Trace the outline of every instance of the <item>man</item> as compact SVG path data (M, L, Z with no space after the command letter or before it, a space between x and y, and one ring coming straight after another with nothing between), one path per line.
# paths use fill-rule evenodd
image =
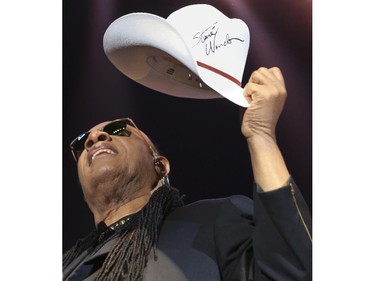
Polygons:
M101 123L73 141L71 147L77 161L78 173L85 199L93 215L97 229L87 237L79 241L71 250L64 254L64 280L165 280L169 281L190 280L198 281L229 280L311 280L312 266L311 218L306 205L296 185L292 180L276 142L275 129L286 98L286 90L282 74L278 68L260 68L253 72L244 89L244 95L251 103L244 113L241 130L248 144L255 182L254 201L244 196L234 196L222 199L202 200L184 207L179 192L168 184L168 174L170 165L167 159L159 154L149 138L129 118Z

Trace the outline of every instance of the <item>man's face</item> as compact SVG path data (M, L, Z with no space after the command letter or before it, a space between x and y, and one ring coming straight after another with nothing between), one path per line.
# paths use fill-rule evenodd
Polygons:
M114 196L121 194L129 187L132 191L139 187L144 187L155 181L156 174L154 169L153 158L149 149L140 131L128 125L126 129L130 132L130 136L114 136L100 130L109 122L104 122L92 128L90 134L85 143L85 148L78 160L78 175L86 200L89 204L99 197L107 197L112 200Z

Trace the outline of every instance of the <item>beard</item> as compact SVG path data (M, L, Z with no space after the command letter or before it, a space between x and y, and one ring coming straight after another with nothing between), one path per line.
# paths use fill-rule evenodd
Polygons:
M150 191L156 186L159 180L155 172L150 169L138 167L138 168L132 170L128 167L116 167L115 169L111 167L102 166L99 170L95 171L90 179L89 184L82 185L85 200L88 204L91 210L95 210L99 212L104 212L110 208L122 205L138 197L141 190L149 187Z

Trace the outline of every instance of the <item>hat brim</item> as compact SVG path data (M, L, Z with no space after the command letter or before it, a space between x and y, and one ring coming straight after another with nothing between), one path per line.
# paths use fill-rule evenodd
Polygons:
M225 90L228 94L225 96L232 101L242 106L248 106L247 102L242 95L243 89L239 86L228 79L223 84L223 74L198 66L192 55L181 36L177 31L166 19L152 14L144 13L133 13L121 17L116 20L109 26L104 35L103 42L104 50L108 58L117 69L125 75L135 81L151 89L170 95L178 97L200 99L224 98L220 91ZM210 77L208 84L200 78L203 71L205 72L204 77ZM220 85L220 89L215 87L216 84Z

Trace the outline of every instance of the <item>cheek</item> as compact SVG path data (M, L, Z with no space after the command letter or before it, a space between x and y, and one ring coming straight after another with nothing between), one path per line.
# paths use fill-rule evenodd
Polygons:
M142 178L147 181L150 180L154 180L155 175L156 177L156 172L153 158L149 157L151 158L141 159L143 161L138 162L136 167L133 167L136 169L136 173Z
M142 143L137 142L133 142L135 143L130 143L129 148L123 158L123 166L126 166L130 172L134 173L138 173L142 172L142 170L151 168L150 167L150 163L152 166L153 162L153 159L147 147Z
M88 184L89 180L88 182L88 177L85 172L82 168L82 167L78 165L77 170L78 178L82 188L85 193L85 188Z

